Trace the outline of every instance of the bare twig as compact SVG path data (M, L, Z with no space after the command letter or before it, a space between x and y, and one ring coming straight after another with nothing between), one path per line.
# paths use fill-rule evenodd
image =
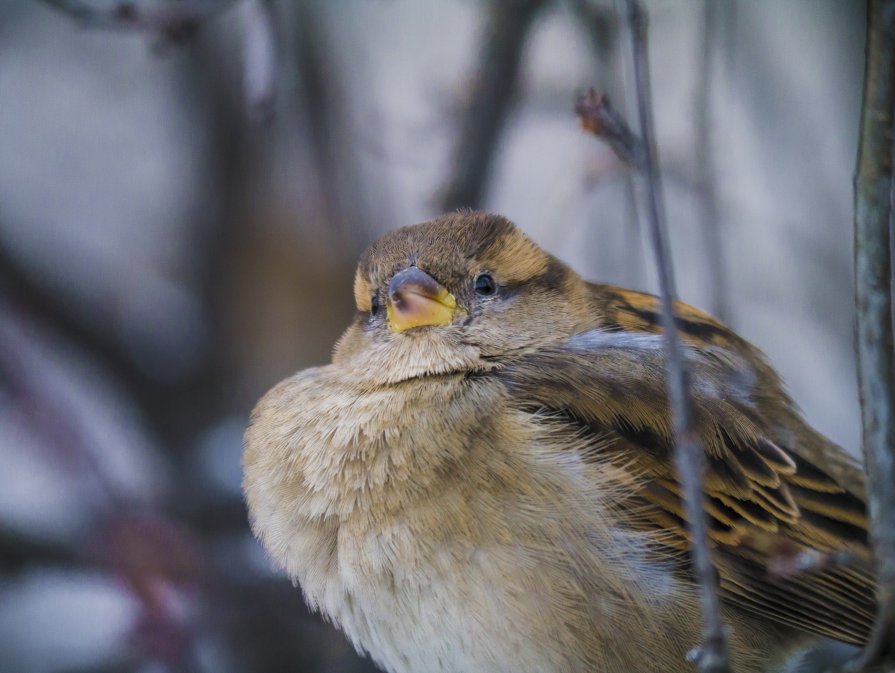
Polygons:
M623 163L641 171L646 171L646 158L644 148L640 138L632 132L624 119L615 109L606 94L590 89L576 96L575 111L583 128L587 131L604 139Z
M512 107L523 49L537 13L545 4L544 0L495 0L489 3L489 16L481 43L481 51L478 61L480 71L474 83L474 90L463 120L456 149L451 181L441 200L441 210L448 211L464 207L474 208L481 205L490 174L491 166L501 129Z
M718 0L703 0L703 16L701 41L699 53L699 69L694 98L694 117L696 168L698 175L698 207L702 233L707 249L706 258L711 291L710 309L722 322L728 322L729 317L728 294L724 260L724 251L721 233L722 225L718 204L715 181L712 140L712 104L711 87L717 24Z
M624 166L643 172L644 166L640 137L632 131L622 116L612 105L608 96L603 92L591 88L578 93L575 99L574 110L583 129L599 137L608 143ZM677 167L673 164L665 166L664 179L682 189L694 192L699 192L698 179L690 169Z
M878 565L878 617L872 636L863 654L855 663L855 668L860 669L895 656L895 382L893 376L893 351L890 243L892 172L893 115L895 111L895 0L870 0L869 5L863 104L855 189L855 289L856 293L858 377L863 429L863 449L869 485L869 507L872 524L872 538Z
M192 36L203 21L234 4L237 0L183 0L173 3L143 7L139 3L132 0L123 0L102 6L98 6L84 0L41 0L47 5L71 17L87 27L154 33L174 42L180 42Z
M637 0L624 0L631 34L637 107L640 130L643 169L648 193L647 213L652 244L660 282L664 338L668 357L667 376L668 391L673 414L675 441L675 461L683 492L691 536L691 554L695 576L699 585L704 624L704 641L696 656L701 673L721 673L729 671L728 652L725 630L720 618L720 604L717 592L717 574L710 555L705 513L702 508L703 494L703 449L694 428L692 402L689 392L689 376L681 353L674 313L676 295L671 258L665 222L664 201L655 147L647 53L647 19Z
M611 90L619 89L612 83L618 78L611 75L619 70L615 65L615 60L619 57L617 48L620 30L619 15L611 5L599 3L592 0L566 0L578 20L577 23L583 32L590 46L598 73L604 73L611 78L605 85ZM642 236L637 207L637 198L633 172L627 164L621 176L625 204L626 218L624 254L629 263L628 270L631 282L640 283L644 277L644 262L642 252ZM579 93L576 99L576 111L581 107L579 115L583 127L587 127L584 118L587 114L589 102L597 98L595 90Z

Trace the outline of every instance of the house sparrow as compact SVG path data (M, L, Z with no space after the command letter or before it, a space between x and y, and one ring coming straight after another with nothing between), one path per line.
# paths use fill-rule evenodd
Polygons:
M464 212L389 232L362 254L355 278L356 317L336 346L332 364L299 372L276 386L256 405L245 440L244 487L253 530L275 561L300 585L309 604L343 629L355 646L391 673L690 672L686 653L701 642L701 617L689 560L686 524L675 469L657 297L585 281L501 216ZM696 424L706 455L705 502L734 671L767 671L818 634L858 645L866 640L874 617L874 581L869 561L863 475L846 453L807 425L761 352L709 315L678 303L678 319L691 377ZM816 568L813 572L774 574L782 561L845 551L857 563Z

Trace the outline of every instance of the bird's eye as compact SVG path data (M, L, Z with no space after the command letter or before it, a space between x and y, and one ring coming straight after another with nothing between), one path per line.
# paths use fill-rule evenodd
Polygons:
M374 293L371 298L371 307L370 312L371 316L375 316L379 313L380 307L380 303L378 293Z
M476 294L485 297L494 295L497 290L497 286L492 276L487 273L481 273L475 278L474 287Z

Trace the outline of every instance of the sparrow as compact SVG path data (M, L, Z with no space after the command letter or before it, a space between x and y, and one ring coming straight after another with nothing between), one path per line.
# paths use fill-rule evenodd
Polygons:
M335 347L332 363L299 372L278 384L257 403L244 439L244 489L252 530L274 560L300 586L308 603L345 632L356 648L391 673L474 673L681 672L693 670L686 654L701 643L701 615L688 550L688 529L676 472L658 299L652 295L586 281L502 216L460 211L387 233L362 254L353 283L357 314ZM695 424L705 454L704 505L733 668L737 672L773 670L820 635L859 645L867 639L874 617L874 578L868 545L864 479L858 463L807 424L762 353L709 314L678 302L676 316L692 384ZM850 558L790 573L796 559Z

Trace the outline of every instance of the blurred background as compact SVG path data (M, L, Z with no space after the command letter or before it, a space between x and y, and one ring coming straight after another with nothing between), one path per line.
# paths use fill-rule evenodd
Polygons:
M336 630L306 610L299 591L274 570L249 532L240 490L241 438L253 403L271 384L303 367L323 363L353 313L351 289L354 259L380 232L465 205L500 212L587 277L652 291L656 288L635 205L640 186L605 144L581 131L571 110L576 90L594 85L625 110L628 44L611 0L133 0L6 0L0 4L0 673L160 672L372 672ZM863 66L864 4L837 0L761 2L657 0L648 3L654 104L679 292L683 299L718 314L767 353L812 423L855 454L859 435L852 339L852 185Z

